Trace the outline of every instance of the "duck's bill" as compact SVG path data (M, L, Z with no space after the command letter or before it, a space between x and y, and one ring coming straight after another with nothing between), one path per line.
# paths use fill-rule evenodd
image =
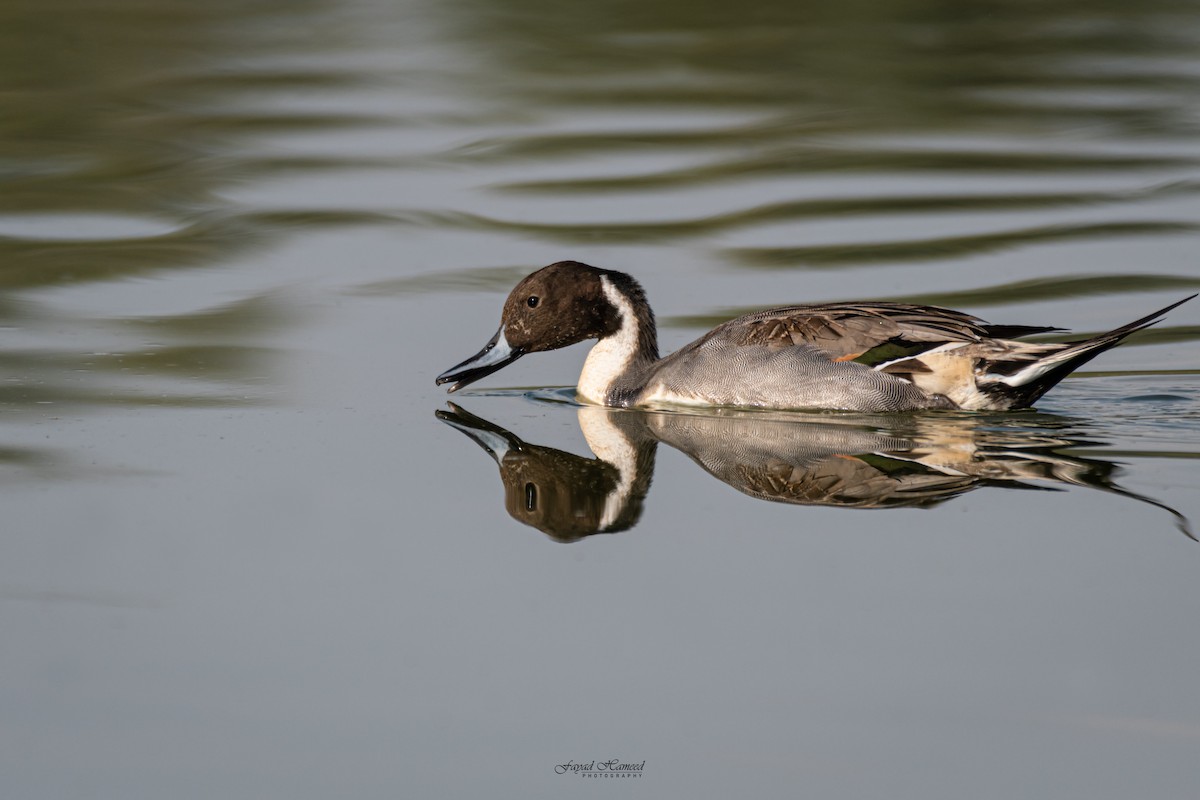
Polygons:
M501 369L524 355L524 350L511 347L505 338L503 325L479 353L439 375L436 380L436 385L454 382L447 391L452 393Z

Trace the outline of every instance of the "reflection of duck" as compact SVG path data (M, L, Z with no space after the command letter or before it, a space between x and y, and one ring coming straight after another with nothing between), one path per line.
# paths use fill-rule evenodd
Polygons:
M1087 443L1065 436L1053 426L993 429L984 418L938 414L903 417L839 416L820 421L798 420L792 415L726 410L703 414L617 410L587 405L578 409L580 427L596 458L590 459L552 448L528 444L513 434L450 403L450 411L437 411L437 417L470 437L494 457L501 470L509 515L562 541L575 541L590 534L620 532L637 524L653 475L657 442L679 449L717 479L752 497L776 502L859 508L930 507L982 485L1045 490L1026 481L1041 481L1092 487L1153 504L1174 514L1183 533L1193 538L1185 518L1170 507L1118 487L1113 481L1114 463L1065 455L1059 451Z
M1016 325L990 325L971 315L942 308L898 303L837 303L779 308L732 319L667 357L659 359L655 319L641 287L630 275L574 262L558 262L529 275L515 287L504 304L500 328L480 353L437 376L437 384L452 383L451 392L493 373L527 353L557 349L595 338L578 383L578 395L589 402L614 407L650 407L668 405L789 409L813 408L876 412L930 409L1003 410L1028 407L1067 375L1133 333L1151 325L1186 299L1101 335L1075 342L1042 344L1014 341L1030 334L1062 329Z

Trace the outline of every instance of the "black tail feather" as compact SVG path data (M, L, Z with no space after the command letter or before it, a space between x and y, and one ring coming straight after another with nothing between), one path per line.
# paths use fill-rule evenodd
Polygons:
M1057 332L1067 330L1063 328L1048 326L1005 325L985 325L984 329L989 337L1000 339L1016 339L1035 334Z
M999 392L1015 398L1014 408L1029 407L1064 378L1097 356L1120 343L1131 334L1149 327L1159 322L1164 315L1175 308L1195 298L1196 293L1128 324L1090 338L1064 343L1063 349L1041 360L1061 361L1045 372L1031 377L1027 383L997 387Z

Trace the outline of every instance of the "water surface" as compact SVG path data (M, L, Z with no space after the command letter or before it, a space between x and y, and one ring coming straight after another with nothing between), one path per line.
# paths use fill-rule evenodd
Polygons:
M935 4L915 1L804 4L452 2L58 3L3 0L0 4L0 487L6 512L0 568L0 768L8 795L24 797L639 796L811 796L1181 798L1195 795L1200 716L1195 684L1198 546L1183 533L1200 512L1200 311L1188 305L1062 384L1026 415L873 418L651 415L580 409L569 401L583 349L530 357L447 401L432 378L484 344L508 289L531 269L566 257L633 272L647 288L668 351L731 315L774 304L865 298L949 304L996 322L1104 331L1200 288L1200 12L1188 1ZM646 763L640 777L617 780L555 774L556 764L609 759ZM595 434L606 425L639 429L632 471ZM507 472L476 445L512 449L517 439L528 457ZM464 436L460 412L493 437ZM552 496L568 519L538 517Z

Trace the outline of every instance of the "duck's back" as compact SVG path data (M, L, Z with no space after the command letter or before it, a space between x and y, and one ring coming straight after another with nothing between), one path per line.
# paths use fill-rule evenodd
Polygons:
M971 339L978 335L977 319L964 314L889 304L862 305L838 304L823 306L799 306L760 312L729 321L659 362L635 401L636 405L675 404L754 406L776 408L816 408L882 412L951 407L946 398L928 395L905 379L850 360L897 337L928 342Z

